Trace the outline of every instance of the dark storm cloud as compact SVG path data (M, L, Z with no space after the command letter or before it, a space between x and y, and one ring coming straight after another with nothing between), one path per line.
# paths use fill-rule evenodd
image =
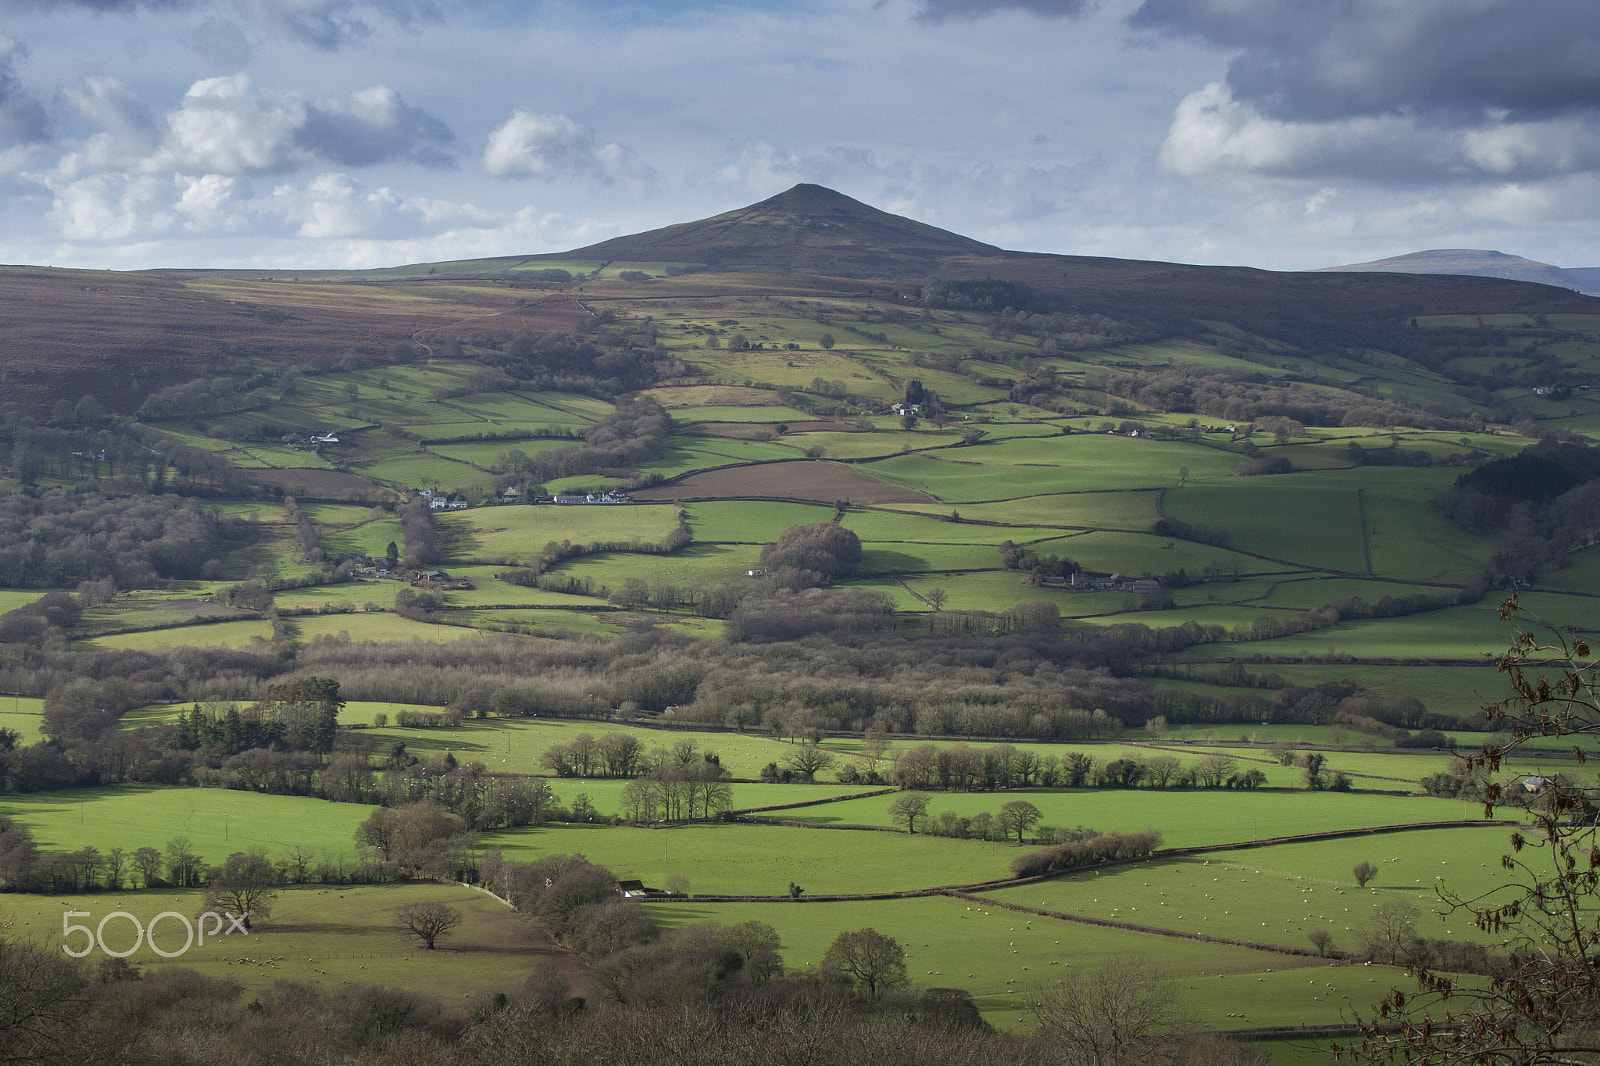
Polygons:
M380 87L355 94L350 100L333 107L307 107L305 121L295 138L303 148L344 166L363 166L392 161L405 161L432 167L452 167L456 162L451 150L456 137L444 123L425 110L406 105L392 89Z
M378 23L392 22L404 25L440 18L440 10L433 0L0 0L0 12L49 12L70 9L115 13L213 8L237 13L242 19L330 52L370 37Z
M48 139L52 131L52 123L42 103L25 89L15 74L14 62L19 46L0 35L0 148L39 143Z
M972 20L1007 10L1027 12L1044 17L1074 17L1093 8L1093 0L922 0L919 20L929 22Z
M1591 0L1483 0L1467 3L1457 0L1342 0L1309 8L1296 0L1145 0L1131 20L1132 26L1239 51L1228 72L1227 84L1234 97L1277 119L1328 121L1363 115L1421 113L1442 121L1477 122L1487 113L1514 119L1537 119L1600 106L1600 5Z

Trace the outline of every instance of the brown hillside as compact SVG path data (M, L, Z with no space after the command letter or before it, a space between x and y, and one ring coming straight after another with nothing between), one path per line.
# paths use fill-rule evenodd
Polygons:
M347 354L386 355L421 331L470 328L540 330L569 328L589 315L570 298L518 291L504 285L450 286L398 286L250 281L214 277L0 267L0 375L5 399L39 412L59 399L94 394L108 410L131 414L151 392L223 369L238 357L296 360L321 357L336 363Z

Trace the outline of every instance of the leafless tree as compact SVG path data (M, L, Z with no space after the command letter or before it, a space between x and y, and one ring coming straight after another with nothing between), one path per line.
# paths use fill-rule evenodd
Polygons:
M402 936L419 938L427 950L435 950L435 941L455 929L463 920L463 915L446 904L435 902L410 904L396 912L395 922Z
M1025 1004L1032 1013L1040 1036L1061 1051L1063 1061L1072 1066L1112 1066L1169 1062L1180 1055L1177 1037L1186 1027L1186 1020L1176 1005L1176 995L1159 973L1141 963L1120 957L1109 957L1098 966L1067 969L1061 980L1033 988Z

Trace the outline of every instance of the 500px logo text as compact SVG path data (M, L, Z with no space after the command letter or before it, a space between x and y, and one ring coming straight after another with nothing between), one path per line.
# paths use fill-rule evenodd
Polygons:
M134 915L120 910L106 914L95 927L72 922L76 917L91 917L90 912L70 911L63 914L63 951L73 958L84 958L98 946L101 952L111 957L127 958L147 941L151 950L163 958L177 958L197 944L203 946L207 937L226 936L237 932L248 935L248 911L236 918L230 913L203 912L196 922L176 911L166 911L155 915L146 926ZM132 925L137 937L131 947L118 951L106 946L104 935L105 927L114 919L124 919ZM182 924L185 935L184 945L176 950L167 950L156 943L155 934L157 925L165 920ZM83 933L85 940L81 950L74 950L71 940L76 933ZM207 930L208 918L215 923ZM224 932L224 917L229 924Z

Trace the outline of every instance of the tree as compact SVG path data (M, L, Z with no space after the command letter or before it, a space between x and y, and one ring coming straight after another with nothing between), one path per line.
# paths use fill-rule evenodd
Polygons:
M88 985L81 967L55 946L48 947L17 938L5 929L0 929L0 1062L13 1063L92 1061L83 1014L91 1006Z
M887 755L890 745L886 731L879 727L874 726L867 729L863 735L862 754L867 763L869 773L876 773L879 762Z
M1316 929L1308 934L1308 938L1321 956L1327 956L1331 948L1332 942L1332 935L1329 931L1322 929Z
M201 857L194 852L187 837L180 836L169 842L166 849L165 860L168 880L177 887L193 887L199 884L202 867Z
M408 938L414 937L422 941L425 949L435 951L435 940L448 934L463 921L463 916L459 912L445 904L436 902L410 904L396 912L395 923L402 935Z
M1008 836L1014 832L1019 844L1023 843L1024 835L1026 831L1041 820L1042 814L1038 808L1028 801L1017 800L1006 803L1001 807L998 821L1002 835Z
M1322 768L1326 761L1326 756L1318 752L1307 752L1303 759L1304 771L1307 789L1318 790L1323 788Z
M256 850L249 852L237 852L230 855L223 866L213 868L205 897L205 908L238 916L246 930L254 928L253 918L269 918L281 878L278 868L266 857L265 851Z
M1061 980L1034 988L1025 1002L1035 1019L1038 1033L1061 1053L1065 1062L1077 1066L1119 1066L1161 1061L1171 1056L1172 1046L1186 1026L1173 991L1156 972L1135 961L1113 955L1096 967L1069 968Z
M1359 888L1365 888L1369 882L1373 880L1379 871L1377 867L1369 862L1363 861L1355 866L1352 870L1353 876Z
M760 558L762 567L768 570L814 571L826 583L853 577L862 560L862 547L857 534L833 522L816 522L789 527L776 542L763 547Z
M137 848L132 857L132 867L136 870L144 888L154 887L159 880L163 862L161 851L149 846Z
M1470 900L1442 891L1445 904L1503 942L1508 953L1488 983L1466 983L1416 966L1417 991L1394 990L1380 1005L1376 1017L1362 1019L1362 1044L1341 1049L1368 1060L1402 1058L1437 1062L1510 1063L1592 1062L1600 1049L1596 1037L1600 992L1600 909L1600 866L1597 861L1596 805L1589 790L1557 784L1533 796L1519 817L1534 829L1513 831L1501 866L1510 874L1500 888ZM1486 727L1507 739L1491 742L1468 760L1470 768L1496 772L1504 759L1532 737L1565 738L1578 758L1595 755L1594 739L1600 735L1600 681L1589 644L1537 619L1524 622L1516 595L1501 605L1501 617L1516 624L1512 642L1495 664L1508 677L1512 695L1485 708ZM1381 950L1407 941L1403 914L1378 924L1379 906L1368 941ZM1484 788L1486 812L1502 798L1499 784ZM1400 1022L1399 1034L1379 1029Z
M935 587L930 589L924 594L924 598L929 605L935 611L940 611L947 600L948 595L947 590L941 587Z
M814 779L816 774L828 768L834 761L834 754L814 743L802 743L786 755L784 761L795 772L808 780Z
M835 346L836 340L832 333L824 332L819 339L820 345L825 349L831 349Z
M908 833L915 833L916 822L927 814L929 800L925 793L917 792L903 792L891 803L890 810L891 819L898 824L905 824Z
M906 985L908 981L903 948L894 938L886 936L870 928L839 934L824 956L823 964L849 976L868 999L876 1000L882 992Z

